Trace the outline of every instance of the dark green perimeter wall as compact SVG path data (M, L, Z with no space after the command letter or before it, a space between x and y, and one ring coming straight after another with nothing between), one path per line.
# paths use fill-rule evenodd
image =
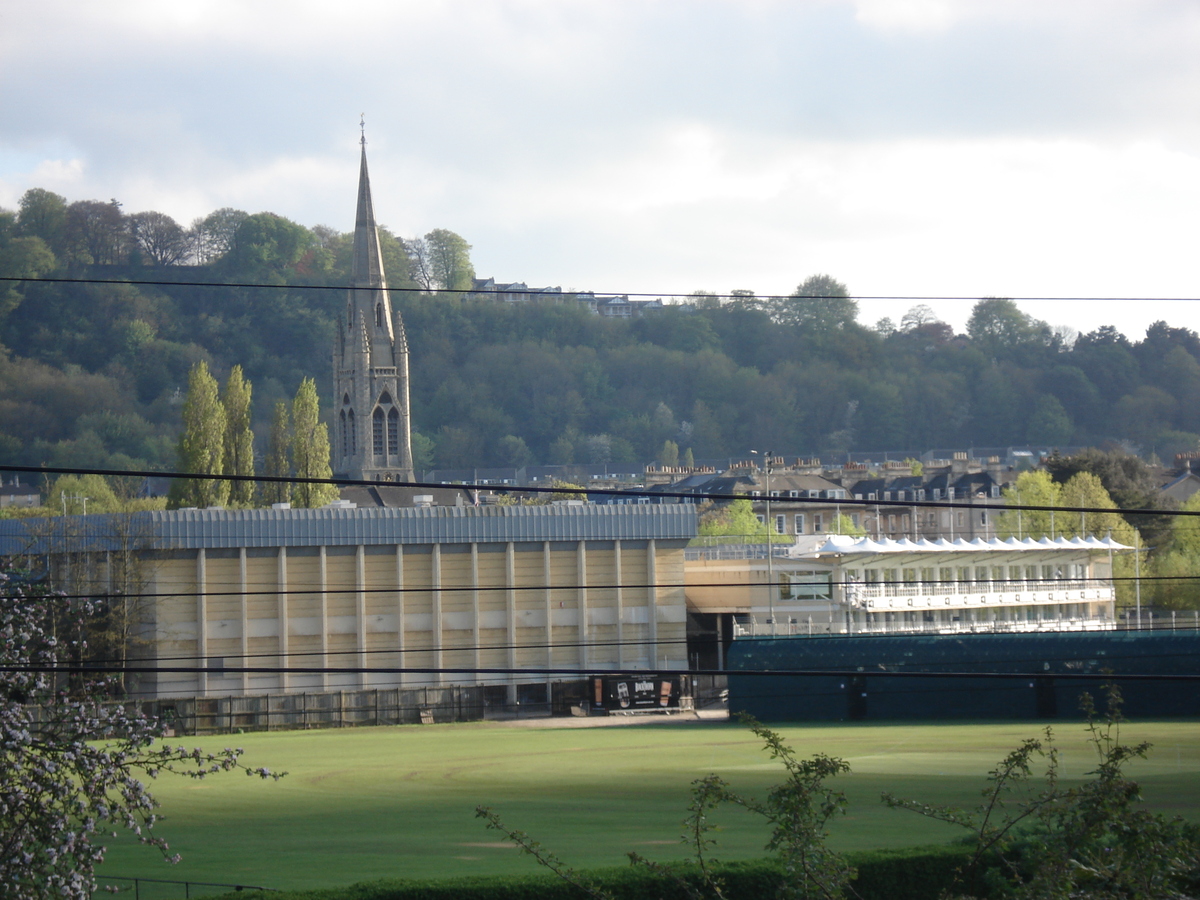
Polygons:
M1101 687L1110 671L1124 698L1124 715L1134 718L1200 716L1200 631L1113 631L919 636L838 636L744 639L734 641L727 658L731 712L744 711L765 722L831 720L1080 718L1079 696L1086 689L1104 710ZM1130 675L1197 676L1193 679L1138 680L1120 677ZM946 673L949 677L921 677L921 673ZM825 674L778 674L812 671ZM996 674L1021 677L988 677Z

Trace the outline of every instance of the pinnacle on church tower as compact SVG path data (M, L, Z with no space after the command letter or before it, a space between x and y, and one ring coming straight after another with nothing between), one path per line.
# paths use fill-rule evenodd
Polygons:
M333 354L335 430L334 469L337 474L353 479L379 481L414 481L410 431L408 348L401 316L391 308L370 189L364 126L361 142L361 159L350 287Z

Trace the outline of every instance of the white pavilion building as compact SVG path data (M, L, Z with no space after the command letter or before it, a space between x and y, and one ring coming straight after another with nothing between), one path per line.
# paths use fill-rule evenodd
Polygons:
M1133 550L1109 537L971 540L879 539L832 535L814 550L784 556L732 559L713 554L688 560L686 593L690 611L701 614L733 615L734 635L988 631L1087 630L1115 627L1115 592L1112 578L1114 554Z

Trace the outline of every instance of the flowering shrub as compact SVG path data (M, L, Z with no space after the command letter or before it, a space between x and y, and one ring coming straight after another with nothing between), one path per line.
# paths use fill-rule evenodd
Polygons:
M35 900L39 898L89 898L95 887L94 868L104 858L103 838L126 828L174 862L167 842L153 834L157 804L146 783L166 772L200 779L217 772L239 770L251 776L279 779L284 774L240 764L241 749L227 748L217 753L160 743L161 723L142 714L134 705L109 702L113 677L79 665L85 654L84 628L94 611L92 602L58 596L6 566L0 570L0 900Z

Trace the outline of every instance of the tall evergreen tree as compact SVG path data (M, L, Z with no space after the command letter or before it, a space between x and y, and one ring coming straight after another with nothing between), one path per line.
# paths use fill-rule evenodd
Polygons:
M182 409L183 430L178 447L178 465L181 472L199 475L222 475L224 461L225 413L219 397L218 384L209 371L206 363L202 360L194 365L189 373L188 390ZM179 479L173 484L169 504L172 508L224 506L229 496L229 482L201 478Z
M327 426L319 420L319 405L315 383L310 377L302 382L293 402L292 413L293 424L292 447L292 460L295 476L302 478L329 478L333 475L330 463L330 447ZM297 507L319 507L338 499L339 493L335 485L298 483L292 487L292 504Z
M277 478L283 478L290 475L290 438L289 431L290 417L288 405L285 401L278 401L275 406L268 446L265 475ZM290 502L290 486L284 482L265 482L262 487L262 497L265 504Z
M233 365L227 380L222 397L225 416L224 474L231 475L254 476L253 432L251 426L251 407L252 385L245 379L240 365ZM256 485L251 481L230 482L230 503L235 506L247 507L253 504Z

